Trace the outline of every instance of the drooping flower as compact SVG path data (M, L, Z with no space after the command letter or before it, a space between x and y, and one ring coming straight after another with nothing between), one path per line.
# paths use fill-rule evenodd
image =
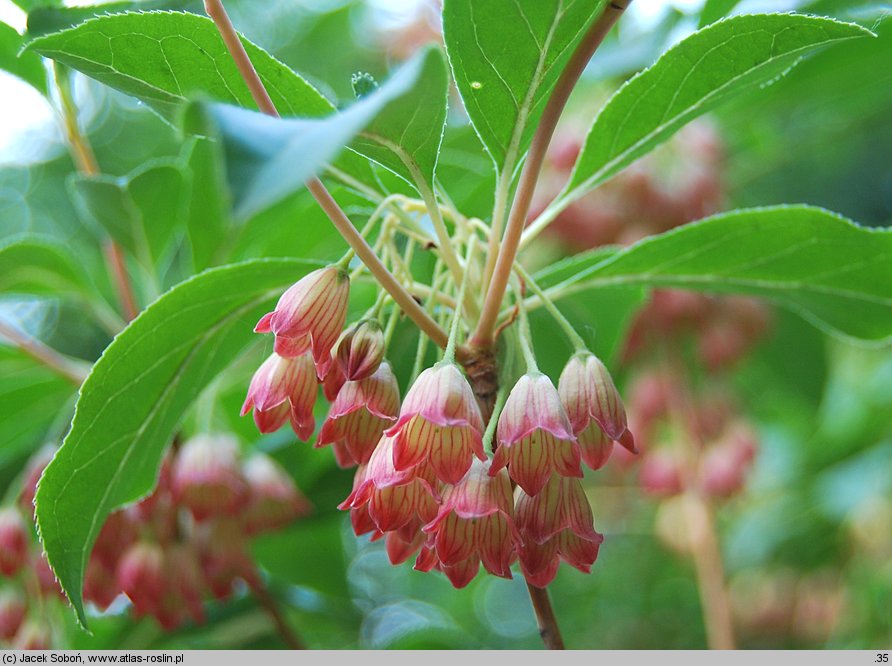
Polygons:
M510 477L530 495L536 495L547 483L553 472L563 476L581 477L580 454L572 428L557 391L549 378L539 372L529 372L520 378L509 394L498 421L497 434L499 444L489 473L494 474L507 465Z
M101 611L105 611L118 596L121 591L117 579L115 569L106 565L103 561L92 556L87 563L83 586L83 593L84 599L94 604Z
M396 470L393 463L394 439L384 435L372 455L368 464L357 469L353 492L338 507L343 510L350 509L355 529L357 523L366 528L362 507L367 506L368 517L380 532L387 532L399 529L416 517L426 522L432 520L436 514L437 501L439 497L434 476L426 467L422 466L401 471ZM353 519L354 509L357 513L357 518Z
M397 423L385 433L395 440L393 462L396 469L402 471L427 462L440 481L453 484L461 480L470 468L474 455L482 461L486 459L482 444L484 426L482 416L472 389L460 369L453 362L443 361L422 372L407 393Z
M10 641L15 636L24 620L27 608L23 597L11 589L4 589L0 591L0 640L5 641Z
M513 497L509 477L503 470L492 475L487 462L474 461L463 479L457 485L447 487L436 518L423 527L423 531L432 536L431 548L439 566L447 575L456 587L463 587L475 576L481 562L486 570L495 575L511 578L510 568L520 539L513 522ZM430 553L425 553L421 565L432 557Z
M243 520L247 534L256 534L282 528L297 518L312 512L312 507L308 501L299 491L292 478L273 460L268 456L258 453L251 456L243 465L243 475L248 485L248 501L243 510Z
M277 431L286 421L290 420L293 430L302 441L308 441L315 429L313 409L318 393L316 374L312 360L306 355L291 357L284 357L274 353L261 365L252 378L246 398L241 411L242 417L253 409L255 423L262 434Z
M199 526L195 534L195 542L204 582L214 597L219 600L225 600L231 596L235 582L239 580L248 580L255 575L255 568L249 552L249 544L240 524L235 519L221 519Z
M637 453L634 438L628 428L624 406L608 370L596 356L587 352L575 354L566 365L560 377L558 391L578 442L582 458L591 469L598 469L606 463L613 449L614 440L632 453Z
M153 615L157 610L165 592L166 580L164 553L160 545L147 541L140 541L129 548L124 554L120 562L116 573L119 587L131 601L138 615Z
M202 577L196 553L191 546L184 543L176 543L168 546L164 554L165 585L161 599L153 615L163 629L170 631L181 626L191 619L195 624L204 623L205 616L202 600Z
M341 338L337 346L336 357L340 368L348 381L356 381L361 380L372 375L384 359L385 349L384 333L379 323L373 319L365 319L352 326Z
M561 559L587 574L597 557L603 538L594 528L591 509L580 483L577 479L554 475L537 495L531 497L520 488L516 492L515 522L522 539L519 554L521 568L527 581L539 587L545 587L554 579Z
M399 410L399 387L389 364L384 361L373 374L359 381L349 381L344 384L333 404L317 438L316 446L320 447L329 444L342 444L353 464L364 464L368 462L385 428L396 420Z
M263 316L255 328L256 332L264 333L271 332L275 334L275 352L281 356L288 357L300 356L311 350L319 377L325 377L332 362L332 350L345 324L349 291L349 278L347 272L333 265L310 273L286 290L280 298L274 311Z
M425 541L426 535L422 532L423 522L416 517L397 530L387 532L385 536L385 548L391 564L398 565L408 560L412 555L416 553Z
M34 500L36 493L38 483L44 470L52 459L57 449L56 445L50 444L46 444L36 451L29 460L25 469L22 485L22 489L19 498L19 504L23 511L33 515L34 509Z
M0 574L7 576L12 576L20 570L27 562L30 539L26 524L18 510L12 507L0 508Z
M238 459L238 443L233 437L224 435L198 435L185 442L177 453L171 472L171 488L174 499L188 508L197 521L202 521L214 516L231 515L242 506L248 494L248 487L242 475Z

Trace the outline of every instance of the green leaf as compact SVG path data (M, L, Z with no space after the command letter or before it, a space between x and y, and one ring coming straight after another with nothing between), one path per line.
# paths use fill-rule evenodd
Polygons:
M192 252L194 270L200 271L214 264L219 252L221 244L229 240L231 198L226 181L225 166L221 145L217 142L204 138L195 138L187 148L186 160L191 174L191 187L187 206L186 221Z
M47 95L47 88L46 81L47 75L39 56L34 53L23 53L19 56L20 51L23 44L23 38L15 29L4 23L0 22L0 68L16 76L32 86L43 94Z
M184 10L194 3L189 0L133 0L114 2L103 2L96 4L81 6L48 6L49 3L39 0L42 4L29 12L27 18L27 35L32 38L49 34L73 27L89 19L104 15L134 11L165 10Z
M432 47L425 50L422 56L421 70L416 83L409 93L396 99L385 107L366 127L353 143L354 149L401 175L413 184L421 180L432 185L446 120L448 84L448 77L445 60L439 48Z
M497 165L503 171L512 172L527 148L549 94L564 66L590 24L600 15L604 1L585 2L567 0L446 0L443 9L444 40L455 80L469 117Z
M66 380L53 373L16 348L0 343L0 375L4 378L0 388L0 401L3 405L0 415L0 467L31 450L47 435L47 430L53 421L58 419L60 410L64 409L66 402L74 393L74 387Z
M187 214L189 181L178 163L167 160L157 160L121 179L103 175L97 176L74 175L69 181L74 201L86 218L105 229L110 236L140 260L149 270L168 258L177 235L183 229Z
M188 97L202 94L216 101L231 103L250 108L256 108L249 92L213 23L209 18L187 13L171 12L116 13L95 18L69 29L32 40L26 48L64 64L125 93L140 99L169 121L175 119L178 107ZM282 115L317 116L331 112L334 106L297 74L258 47L243 39L245 47L272 99Z
M693 34L669 50L652 66L629 80L605 105L594 122L567 185L550 210L559 210L594 187L608 179L667 139L688 122L737 94L774 81L790 69L803 54L818 47L853 38L873 34L860 26L817 17L789 14L736 16L713 24Z
M305 181L329 162L360 132L374 123L378 117L408 100L419 101L414 92L425 74L430 73L428 63L438 56L435 51L427 50L412 59L391 76L389 80L376 91L341 112L322 119L281 119L227 105L211 105L209 111L226 146L227 166L230 170L230 184L241 184L241 189L234 191L237 217L244 219L258 213L302 188ZM406 135L416 146L428 150L428 143L416 130ZM379 125L389 133L395 129L388 121L381 121ZM199 115L189 110L186 114L187 122Z
M876 343L892 341L892 230L865 228L826 210L805 206L781 206L737 211L714 216L641 241L585 269L561 283L561 288L575 286L568 290L635 285L682 288L720 293L737 293L768 298L796 312L826 331Z
M66 246L53 240L36 235L24 234L9 239L0 246L0 292L40 295L61 295L74 293L79 294L89 291L89 279Z
M742 0L706 0L700 12L698 27L702 28L721 19L729 14Z
M251 328L285 288L319 264L294 260L259 260L209 270L171 289L139 315L107 348L82 386L70 432L43 477L37 495L37 522L49 561L75 609L82 624L86 625L82 594L82 583L87 557L108 513L147 494L154 486L163 453L183 415L201 390L233 361L256 337Z

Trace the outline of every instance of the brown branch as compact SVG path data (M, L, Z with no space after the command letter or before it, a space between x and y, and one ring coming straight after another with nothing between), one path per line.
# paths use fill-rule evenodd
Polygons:
M29 356L62 377L79 387L87 377L87 371L77 363L36 339L35 339L0 321L0 335L8 339L17 347Z
M440 347L445 349L448 339L447 334L423 309L385 266L352 223L319 178L314 176L307 181L306 186L311 194L349 245L375 278L414 323ZM205 8L208 15L215 23L238 69L259 109L268 115L279 117L278 112L250 59L223 5L221 0L205 0Z
M615 0L608 2L601 15L591 26L574 52L560 76L544 109L532 141L518 184L516 195L510 211L506 229L478 324L471 340L472 346L487 347L494 343L494 330L527 218L535 189L549 144L561 114L571 93L587 64L610 30L631 2L631 0Z
M527 587L537 620L540 635L546 647L551 650L564 650L565 646L550 599L547 588L535 587L527 582Z
M293 629L289 625L286 620L277 600L271 594L261 579L260 574L256 571L246 577L246 581L252 593L260 604L269 615L273 622L280 637L289 649L296 650L303 650L307 649L306 645Z
M77 120L77 110L70 93L69 82L62 78L66 74L58 68L58 64L54 64L54 75L59 98L67 141L73 160L78 170L85 175L94 176L101 172L93 150L87 139L80 130ZM119 245L113 240L108 240L103 248L119 297L122 313L127 321L134 319L139 311L126 267L124 255Z

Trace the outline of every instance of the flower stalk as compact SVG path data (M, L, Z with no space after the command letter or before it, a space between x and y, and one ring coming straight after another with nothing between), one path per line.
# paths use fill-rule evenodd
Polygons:
M425 334L429 336L439 347L446 348L447 334L423 309L385 266L350 220L322 182L316 175L306 181L306 187L338 231L384 289L390 293L394 300ZM268 115L279 117L278 112L250 59L223 5L221 0L205 0L205 11L214 22L253 98L259 109Z

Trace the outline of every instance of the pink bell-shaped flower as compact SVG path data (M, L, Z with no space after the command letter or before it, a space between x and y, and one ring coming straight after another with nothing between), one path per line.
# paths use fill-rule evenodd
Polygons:
M12 507L0 508L0 574L7 576L14 576L27 562L30 543L30 535L26 524L19 511Z
M265 315L255 327L255 332L275 334L275 352L281 356L290 357L300 356L311 350L319 378L325 376L332 361L332 350L345 324L349 292L349 276L343 269L332 266L310 272L282 294L274 311Z
M520 378L509 394L498 421L497 434L499 444L489 473L494 474L507 465L510 477L530 495L536 495L547 483L553 472L563 476L581 477L580 454L572 428L557 391L548 377L538 372L529 372Z
M520 488L517 492L515 511L515 522L522 538L519 554L521 568L528 582L539 587L545 587L554 579L561 559L587 574L597 557L603 537L594 529L591 509L580 483L577 479L554 475L537 495L531 497Z
M442 361L421 373L406 395L397 423L385 433L394 439L394 465L397 470L407 470L426 461L440 481L452 484L459 482L467 472L475 455L481 461L487 460L482 445L484 426L481 412L469 383L459 368L452 362Z
M395 377L388 363L383 362L373 374L359 381L349 381L344 384L334 402L317 438L316 447L341 443L353 464L364 464L368 462L385 428L395 422L399 411L399 388Z
M0 641L10 641L17 633L25 618L27 608L23 597L11 589L0 590Z
M338 508L355 510L367 504L368 516L380 532L387 532L399 529L416 517L428 522L435 517L439 495L435 487L437 481L425 466L400 471L396 470L393 463L394 439L385 435L379 443L366 466L361 466L357 469L353 491ZM361 525L363 517L361 513L357 517ZM358 522L354 519L354 528Z
M486 570L495 575L510 578L510 569L519 541L519 536L513 522L513 499L510 481L504 470L491 475L488 462L474 461L462 481L445 491L442 503L435 519L424 526L423 531L431 535L436 559L441 567L451 568L453 575L448 576L455 586L462 587L457 582L467 584L476 574L481 562Z
M598 358L589 352L580 352L573 356L564 368L559 381L558 391L578 442L583 461L592 469L598 469L606 463L613 449L614 440L632 453L637 453L634 437L628 429L625 409L608 370Z
M307 441L312 435L315 428L313 409L318 393L317 380L313 362L309 356L284 357L274 353L261 365L252 378L245 402L241 411L242 416L253 410L255 423L262 434L277 431L286 421L290 420L293 430L302 441Z
M280 529L288 525L297 518L311 513L312 507L309 502L299 491L292 478L269 456L256 452L242 465L242 473L248 485L248 501L242 512L242 517L246 532L252 535Z
M385 343L384 334L379 323L373 319L367 319L361 321L346 331L339 341L336 352L336 357L341 370L348 381L358 381L370 376L375 372L383 360L385 352Z
M241 508L248 494L248 487L241 473L238 457L238 443L233 437L222 435L198 435L185 442L177 453L171 472L171 488L174 499L188 508L196 520L202 521L214 516L231 515Z
M141 541L130 547L122 557L116 573L119 587L131 601L138 615L153 615L159 607L165 592L166 582L165 561L164 552L159 544L147 541Z

